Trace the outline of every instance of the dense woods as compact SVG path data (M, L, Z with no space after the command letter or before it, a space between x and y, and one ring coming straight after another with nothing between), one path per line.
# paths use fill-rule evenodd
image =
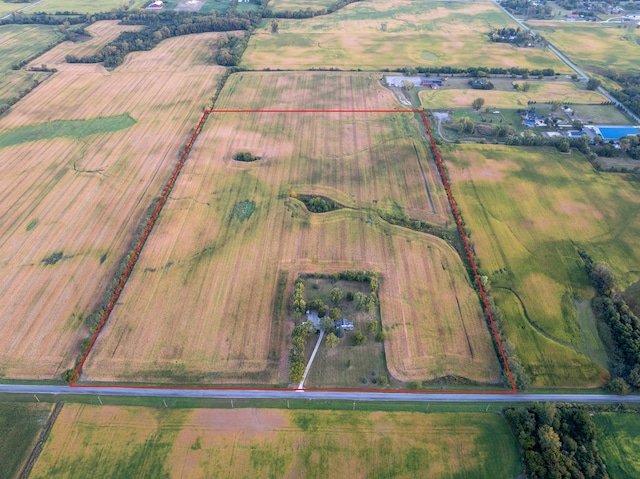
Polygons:
M552 403L539 403L526 408L506 409L504 415L514 430L522 453L528 477L534 479L577 478L609 478L596 443L596 427L589 413L581 408L566 406L557 406Z

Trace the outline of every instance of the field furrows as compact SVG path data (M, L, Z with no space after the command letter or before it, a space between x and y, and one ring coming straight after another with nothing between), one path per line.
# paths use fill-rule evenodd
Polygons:
M70 68L73 69L80 64L67 64L65 58L68 55L73 55L79 58L97 53L106 44L116 39L119 34L123 32L140 30L143 27L135 25L120 25L118 20L106 20L93 23L85 29L91 38L78 42L65 41L53 49L45 53L27 65L27 68L38 67L44 64L49 68L55 68L59 71ZM98 65L93 64L94 67Z
M300 273L344 269L375 269L382 274L381 302L384 325L394 332L386 347L390 371L400 380L424 379L452 374L483 381L497 380L500 372L479 305L460 260L452 248L437 238L389 225L377 217L377 208L424 210L429 205L417 164L414 143L419 143L418 124L411 113L381 115L348 113L287 114L225 114L212 112L118 303L85 364L84 380L210 381L215 382L280 382L280 358L289 324L274 324L274 301L278 271ZM317 194L315 185L322 185L348 208L322 215L311 215L298 200L289 197L293 191ZM231 158L237 151L250 151L262 159L254 163L238 163ZM247 216L238 214L238 205L254 204Z
M4 193L1 203L0 228L4 233L0 242L0 289L5 299L0 307L0 372L10 377L29 378L57 377L64 369L72 366L82 337L88 334L82 319L98 304L145 210L160 191L176 162L179 152L201 112L199 102L213 94L220 68L201 64L200 60L216 34L204 34L167 40L151 52L129 55L124 65L111 73L95 66L70 65L47 81L47 88L37 88L0 121L0 130L13 135L14 143L0 149L0 184ZM79 120L70 132L66 130L57 137L45 128L48 121ZM123 128L96 134L95 124L103 118L118 118Z

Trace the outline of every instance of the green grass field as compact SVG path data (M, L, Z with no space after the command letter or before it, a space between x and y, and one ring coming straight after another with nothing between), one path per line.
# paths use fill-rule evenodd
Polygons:
M40 3L24 10L24 13L32 13L39 12L52 13L63 12L86 13L93 13L108 12L121 9L124 7L131 9L143 8L152 2L149 0L107 0L103 2L98 2L87 0L45 0Z
M368 0L349 5L334 14L301 20L279 20L279 32L272 35L270 21L264 21L251 40L243 58L242 66L254 69L308 69L312 67L375 70L386 68L400 69L407 65L419 66L493 66L539 68L552 68L563 73L567 69L550 51L530 48L518 48L502 43L490 43L486 33L492 27L516 26L491 2L476 3L456 2L424 2L401 0L379 3Z
M151 477L296 477L319 478L350 477L373 477L512 478L520 474L520 460L515 440L506 422L496 413L394 413L351 411L305 411L252 409L220 410L172 410L135 407L89 406L73 404L63 408L32 474L31 478L66 477L108 477L112 478Z
M13 67L41 52L45 51L59 40L60 36L53 27L41 25L1 25L0 30L0 105L5 104L12 98L17 97L22 90L31 88L35 80L40 81L48 77L50 73L34 72L29 72L22 70L14 70Z
M594 417L598 432L597 437L599 449L611 478L618 479L631 479L640 477L640 434L640 415L631 413L601 413Z
M609 25L584 23L547 23L537 22L534 29L543 35L546 39L579 65L585 68L607 69L612 68L616 70L632 72L637 71L637 60L640 55L640 45L636 41L640 36L639 29L629 31L614 24Z
M37 435L44 425L53 407L50 403L40 403L0 402L0 478L11 479L18 475L22 466L29 456L36 440Z
M0 148L2 148L27 142L51 139L61 137L80 138L86 136L97 134L105 134L128 128L135 124L135 120L126 114L110 117L102 117L85 120L63 120L53 121L46 123L26 125L17 129L0 133Z
M623 288L639 279L640 273L635 266L639 262L640 212L640 184L628 176L597 173L580 153L565 155L552 150L538 150L497 146L472 145L442 148L451 176L454 196L459 204L483 271L490 276L497 301L505 316L505 330L509 339L515 346L536 386L598 386L608 375L597 361L603 362L601 355L594 359L593 351L602 349L588 315L582 310L579 315L572 302L574 297L588 299L594 295L576 249L581 247L597 261L607 261L618 277L619 287Z
M305 10L309 8L315 10L328 7L336 3L336 0L273 0L269 2L269 6L273 12Z

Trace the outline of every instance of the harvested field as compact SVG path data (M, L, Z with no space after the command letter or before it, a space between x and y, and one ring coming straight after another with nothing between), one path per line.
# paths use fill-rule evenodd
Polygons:
M607 373L588 353L590 344L598 344L590 331L578 324L578 316L571 300L575 297L591 299L593 292L576 249L583 248L594 260L607 262L616 274L621 289L640 279L640 274L635 266L640 262L640 185L622 175L595 172L581 153L562 154L546 149L527 149L499 146L472 145L445 148L443 154L451 174L453 189L485 273L489 275L505 317L504 328L510 341L514 343L536 386L597 386L607 379ZM536 346L549 341L557 342L556 355L546 348Z
M0 106L8 104L9 100L19 96L21 91L30 89L34 83L42 81L48 77L51 73L37 72L29 72L22 70L13 70L14 65L19 65L33 56L47 49L49 45L57 43L62 36L52 26L36 25L1 25L0 30Z
M298 411L255 409L217 410L167 410L136 407L90 406L73 404L63 408L32 474L31 478L67 477L71 478L100 477L121 478L142 477L236 478L241 477L306 477L310 478L373 477L512 478L520 473L520 460L515 440L506 422L498 414L472 413L425 413L340 411Z
M567 67L548 50L515 47L507 44L490 42L487 34L490 27L517 27L514 23L491 2L420 2L416 0L392 0L388 2L363 1L349 5L333 14L300 20L279 19L279 32L272 35L270 22L264 22L251 39L242 61L242 66L252 69L277 68L299 70L313 68L328 68L378 70L383 68L402 69L407 65L418 66L443 66L462 67L477 66L496 67L549 68L568 73Z
M375 214L380 210L398 211L426 221L439 218L442 225L448 220L442 186L436 186L435 167L430 163L417 121L411 113L319 113L313 114L215 113L210 116L117 305L84 366L84 380L248 382L269 383L287 381L281 366L290 324L286 319L286 303L274 307L278 275L287 274L287 299L296 274L357 269L377 270L382 276L381 301L383 325L393 329L393 338L384 344L390 372L396 379L409 381L455 374L484 382L499 379L499 369L481 309L459 257L451 247L438 238L387 224ZM347 207L321 216L309 213L301 202L288 197L292 191L303 194L323 194ZM241 221L231 214L239 203L248 201L256 204L251 216ZM429 211L430 205L416 157L418 153L431 186L435 214ZM232 160L237 151L248 151L263 159L249 164ZM242 74L226 85L242 98ZM264 103L278 102L265 90ZM344 107L337 95L335 108Z
M593 69L614 69L620 72L637 72L637 59L640 55L640 46L636 41L636 34L634 30L629 31L614 24L586 23L568 23L536 22L535 29L573 61L588 70Z
M217 34L200 34L167 40L153 51L129 55L121 67L110 73L98 65L70 65L22 100L0 123L0 130L24 141L0 149L0 185L2 192L0 226L0 289L4 298L0 310L0 375L17 378L56 378L74 363L81 339L88 334L83 318L99 303L147 207L159 193L179 156L179 151L200 116L205 99L212 95L222 68L203 64L200 60ZM47 123L75 120L86 130L78 129L63 136L35 141L22 133L32 131L47 132Z
M86 32L91 36L84 41L76 42L66 41L32 61L26 68L39 67L44 64L51 68L55 68L60 71L66 68L71 69L77 68L79 64L67 64L65 58L68 55L74 55L79 58L97 53L103 46L117 38L120 33L128 31L137 31L141 29L141 26L131 25L120 25L118 20L107 20L96 22L85 28Z
M419 94L422 108L433 109L460 108L470 107L476 98L481 97L485 99L484 107L488 110L499 108L519 109L528 107L528 101L534 101L541 104L555 100L572 104L573 109L574 105L589 104L600 104L608 99L599 93L578 88L575 83L563 82L529 82L530 88L527 92L516 90L512 88L508 91L494 90L481 91L470 88L448 89L445 81L445 88L438 90L421 90ZM514 82L521 85L524 80Z

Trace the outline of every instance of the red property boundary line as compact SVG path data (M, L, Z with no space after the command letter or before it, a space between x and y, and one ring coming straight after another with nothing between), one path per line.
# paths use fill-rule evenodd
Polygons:
M140 239L124 273L78 366L70 383L70 387L81 388L157 389L214 390L297 390L293 388L244 388L187 386L183 387L159 385L155 386L139 385L76 385L83 366L99 334L117 301L128 278L177 178L204 123L210 114L215 113L375 113L407 113L420 114L426 129L451 208L464 244L493 332L511 387L511 391L455 390L387 390L386 392L440 393L447 394L516 394L517 390L486 296L458 209L443 166L443 162L435 142L424 110L360 109L328 109L316 110L310 109L288 110L275 109L261 110L246 110L226 109L224 110L205 110L165 188L161 197ZM352 392L385 392L385 390L321 388L308 388L315 391Z

